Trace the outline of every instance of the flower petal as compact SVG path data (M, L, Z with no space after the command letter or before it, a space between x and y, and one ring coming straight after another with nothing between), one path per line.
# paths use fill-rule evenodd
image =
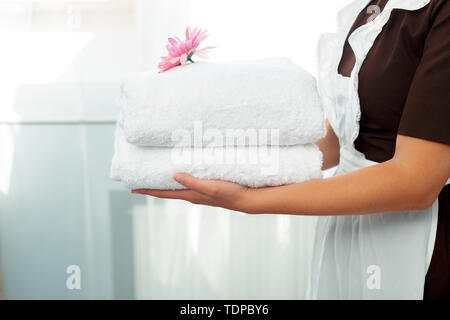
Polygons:
M195 37L201 30L200 31L198 27L195 27L191 33L190 37L191 39Z
M207 46L209 47L204 47L200 49L197 49L196 52L206 52L212 49L214 49L217 47Z
M194 54L195 55L203 59L209 59L209 56L206 54L205 53L196 51Z
M193 47L196 48L209 36L206 32L202 32L202 33L198 35L194 40L193 38Z
M192 40L188 39L190 40L187 40L185 44L186 50L186 51L190 51L192 48Z
M166 46L166 47L169 54L169 56L173 57L176 56L177 56L176 48L172 47L169 45Z
M188 25L185 31L186 40L184 41L176 36L168 38L169 43L166 47L169 55L161 57L161 60L158 66L161 73L180 65L188 64L188 57L192 57L194 55L204 59L208 59L209 50L216 48L210 46L199 49L197 49L202 42L209 36L207 30L203 30L197 27L192 30Z
M180 56L180 61L181 65L185 65L187 61L187 55L186 53Z
M176 40L172 38L168 38L168 40L171 46L172 45L174 47L178 46L177 45L177 41Z

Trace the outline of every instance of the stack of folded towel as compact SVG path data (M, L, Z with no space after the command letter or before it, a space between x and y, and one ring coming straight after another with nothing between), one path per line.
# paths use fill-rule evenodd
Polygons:
M131 74L123 81L120 103L121 107L116 132L115 151L111 168L111 178L123 182L128 189L180 189L185 188L173 180L173 175L177 172L189 173L199 178L227 180L251 187L273 186L300 182L321 177L322 154L313 143L325 135L324 117L316 87L315 79L308 73L285 58L258 61L215 63L194 63L162 73L147 72Z

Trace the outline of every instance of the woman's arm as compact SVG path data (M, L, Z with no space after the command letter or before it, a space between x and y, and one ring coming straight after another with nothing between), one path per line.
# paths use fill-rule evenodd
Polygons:
M323 161L322 170L329 169L338 165L340 156L340 148L339 141L334 131L328 121L326 119L326 128L327 132L326 136L322 139L316 142L316 144L319 148L323 155Z
M256 189L250 189L230 182L201 180L186 174L178 174L174 177L178 182L186 186L189 190L175 191L149 190L137 190L132 192L146 194L158 197L180 199L200 204L223 207L228 209L250 213L296 214L301 215L338 215L367 214L406 210L423 209L427 208L434 202L450 175L450 146L421 139L403 136L398 136L395 156L389 161L349 173L326 179L316 180L285 186Z

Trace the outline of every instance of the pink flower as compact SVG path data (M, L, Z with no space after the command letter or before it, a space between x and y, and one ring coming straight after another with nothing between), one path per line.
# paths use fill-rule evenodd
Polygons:
M189 27L187 27L186 32L186 39L187 40L183 41L177 37L168 39L169 43L166 47L169 55L162 57L162 60L159 65L160 72L164 72L170 69L180 65L185 65L188 61L193 63L192 57L195 55L201 58L208 59L209 50L213 49L215 47L206 47L198 49L199 45L208 37L207 30L203 31L197 27L191 31Z

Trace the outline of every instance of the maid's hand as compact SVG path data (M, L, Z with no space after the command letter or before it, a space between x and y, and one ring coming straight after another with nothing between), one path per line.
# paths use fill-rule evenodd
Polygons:
M185 200L195 204L214 206L247 213L254 213L251 207L252 198L251 193L255 190L230 182L215 180L198 179L188 174L178 173L173 177L176 181L187 188L187 190L163 190L145 189L133 190L132 193L143 194L160 198Z

